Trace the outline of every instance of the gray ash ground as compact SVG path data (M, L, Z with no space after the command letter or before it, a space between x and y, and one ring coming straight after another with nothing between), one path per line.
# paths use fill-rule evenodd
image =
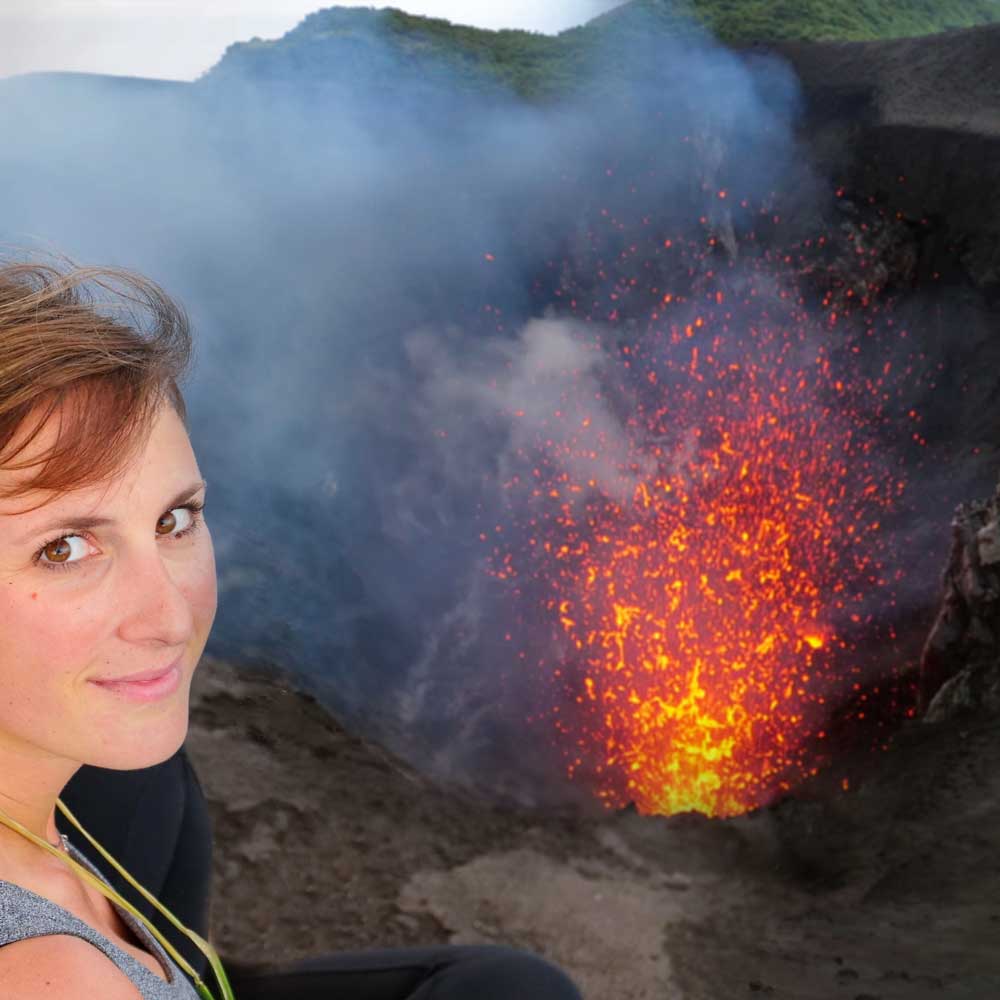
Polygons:
M561 964L576 978L586 997L708 999L762 995L806 1000L952 998L978 1000L1000 995L1000 723L986 719L908 725L882 755L841 761L837 773L851 778L846 794L821 781L774 808L723 821L690 814L665 819L626 813L576 818L513 810L432 785L390 755L345 733L316 702L275 682L208 659L196 674L188 747L208 796L216 841L212 935L224 958L242 964L278 964L335 950L445 943L497 942L534 949Z

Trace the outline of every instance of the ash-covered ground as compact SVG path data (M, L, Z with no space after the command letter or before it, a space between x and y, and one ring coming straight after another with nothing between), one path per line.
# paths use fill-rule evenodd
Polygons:
M444 943L497 942L535 949L568 969L588 998L716 1000L757 995L814 1000L919 1000L923 997L976 1000L1000 996L1000 722L983 715L905 724L883 754L847 756L785 803L739 818L713 821L694 814L659 819L630 813L567 816L505 808L431 783L392 756L344 731L318 703L279 682L209 659L196 676L188 746L209 798L216 838L213 934L224 958L241 963L281 963L334 950ZM1000 94L988 67L1000 64L1000 27L895 43L782 47L803 80L810 106L809 144L821 167L913 217L930 219L895 279L957 288L942 323L959 324L955 353L965 366L995 370L996 289L1000 286L1000 213L993 211L1000 191ZM957 454L972 441L985 470L994 463L1000 441L994 380L977 377L962 412L949 418ZM923 571L935 582L944 567L928 561ZM946 533L950 510L940 511L940 533Z
M981 999L1000 995L1000 726L996 721L911 724L880 757L842 761L836 776L848 775L850 791L818 784L774 808L731 820L710 820L693 813L665 819L626 814L572 818L506 809L431 785L400 762L344 732L315 702L270 679L246 676L230 665L208 660L196 675L188 746L208 796L216 839L213 936L224 957L242 963L280 963L335 950L442 943L498 942L534 949L566 967L589 998L715 1000L761 994L780 998Z

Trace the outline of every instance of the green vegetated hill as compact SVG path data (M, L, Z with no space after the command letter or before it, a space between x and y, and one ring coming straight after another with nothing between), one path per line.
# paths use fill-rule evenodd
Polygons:
M543 99L571 92L597 60L619 61L614 57L660 34L676 37L705 27L727 44L788 40L872 40L921 35L1000 22L1000 0L732 0L632 0L584 25L553 36L518 30L490 31L388 9L331 7L312 14L282 38L270 42L258 38L231 46L206 78L214 81L248 74L254 78L330 77L377 84L408 69L431 81L438 74L478 90L507 89L526 97ZM393 43L387 51L382 41Z
M652 12L666 24L680 11L687 10L722 40L732 42L779 40L872 40L924 35L957 28L966 28L1000 21L1000 2L996 0L691 0L687 5L670 0L633 0L575 31L610 28L616 20Z

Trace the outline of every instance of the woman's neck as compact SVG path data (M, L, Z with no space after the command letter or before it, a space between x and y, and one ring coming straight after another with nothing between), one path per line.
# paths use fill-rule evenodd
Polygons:
M40 758L0 745L0 827L0 878L5 870L61 863L21 833L3 821L7 817L53 846L60 843L60 834L55 820L56 802L63 789L80 765L74 762L50 757Z

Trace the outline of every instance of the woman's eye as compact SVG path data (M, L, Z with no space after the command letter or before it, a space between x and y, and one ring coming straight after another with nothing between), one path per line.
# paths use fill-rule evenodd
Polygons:
M39 561L54 565L62 565L78 561L88 554L89 546L85 539L78 535L71 535L50 542L42 549L39 555Z
M157 534L164 535L181 534L188 530L194 523L194 512L188 507L179 507L165 513L159 518L156 528Z

